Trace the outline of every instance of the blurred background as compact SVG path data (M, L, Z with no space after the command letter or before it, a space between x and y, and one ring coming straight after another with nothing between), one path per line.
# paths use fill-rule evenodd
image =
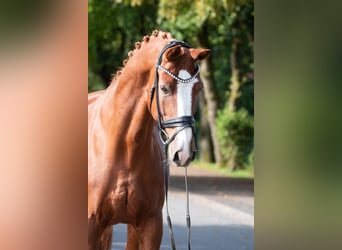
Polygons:
M210 48L212 52L211 56L201 63L201 76L205 83L205 87L199 102L199 106L196 116L197 144L199 152L195 163L204 168L214 169L225 174L248 177L254 176L254 57L254 0L231 0L221 1L203 0L199 1L181 0L168 1L164 0L155 1L147 0L88 0L88 92L106 88L111 81L112 75L120 68L129 51L133 49L136 41L140 41L144 35L149 34L156 29L170 32L176 40L183 40L195 47Z

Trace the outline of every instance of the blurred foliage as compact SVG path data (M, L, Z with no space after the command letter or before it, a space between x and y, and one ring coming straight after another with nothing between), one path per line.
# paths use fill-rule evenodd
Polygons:
M213 52L209 60L212 66L210 74L214 84L214 88L217 93L217 121L213 124L219 124L222 157L227 160L227 154L235 147L235 152L232 158L236 160L236 168L244 167L251 152L250 142L253 142L254 90L254 10L254 0L225 0L221 1L205 0L167 0L88 0L89 39L88 43L89 49L89 92L106 87L110 82L113 74L122 66L122 62L127 56L128 51L133 49L135 42L141 40L144 35L149 34L155 29L169 31L176 39L185 41L196 47L201 46L210 48ZM232 79L232 66L231 59L233 42L238 43L235 56L237 69L239 73L238 78L239 85L236 103L236 114L227 114L227 103L231 94L230 86Z
M105 86L101 79L98 75L93 72L91 68L88 68L88 81L92 83L93 84L88 84L88 92L92 92L104 89L105 87Z
M107 86L110 82L112 74L122 65L122 60L127 57L128 51L132 49L135 42L141 39L143 35L151 32L156 26L155 19L156 21L157 6L154 4L146 4L134 7L126 4L117 3L121 1L103 0L88 0L88 21L89 33L88 44L89 66L94 73L97 74ZM89 83L92 84L89 78Z
M55 15L50 15L56 10L60 10L62 4L59 1L43 0L21 1L17 0L0 0L0 46L1 54L8 52L7 48L10 47L22 46L27 47L32 43L36 42L35 39L39 38L41 32L47 29L45 25L54 19Z
M221 108L224 106L229 94L229 88L231 72L229 58L231 48L231 44L234 38L239 39L239 66L241 73L242 84L252 82L247 76L247 73L253 72L254 68L254 51L253 47L254 33L254 2L245 0L215 1L210 0L192 1L188 0L184 1L179 0L173 1L160 0L158 18L158 23L162 29L169 30L177 40L185 40L194 46L199 46L198 37L205 27L208 39L208 45L212 50L212 60L215 70L213 73L219 96L219 103ZM247 109L252 112L253 106ZM251 95L248 95L247 99L252 99ZM243 94L242 98L246 97Z
M253 119L248 113L245 109L240 109L239 111L232 113L227 110L229 109L224 109L218 112L217 124L219 133L218 134L222 156L225 164L232 170L242 168L247 165L249 165L250 155L253 149L253 140L254 128Z

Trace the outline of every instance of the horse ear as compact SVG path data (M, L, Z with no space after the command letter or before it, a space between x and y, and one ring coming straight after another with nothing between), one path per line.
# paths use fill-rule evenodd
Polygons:
M176 45L178 46L173 47L166 51L165 55L168 61L173 61L177 59L179 57L184 54L184 52L181 48L181 45Z
M210 49L196 49L193 48L189 49L190 54L192 58L196 61L197 60L201 60L205 59L210 55L211 51Z

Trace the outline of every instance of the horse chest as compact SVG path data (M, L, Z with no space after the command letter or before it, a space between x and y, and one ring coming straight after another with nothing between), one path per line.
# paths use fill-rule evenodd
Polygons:
M110 224L125 223L130 223L139 224L139 221L148 214L155 210L162 209L162 200L163 196L156 196L155 192L152 192L142 186L138 185L124 185L116 188L110 191L103 203L101 211L105 218Z

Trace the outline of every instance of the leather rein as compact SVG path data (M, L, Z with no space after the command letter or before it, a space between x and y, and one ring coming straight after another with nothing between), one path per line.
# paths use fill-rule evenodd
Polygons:
M168 147L175 138L177 134L186 128L191 128L194 135L195 135L195 130L194 126L195 120L193 116L182 116L166 120L164 120L161 111L159 100L159 78L158 69L163 70L173 78L178 81L178 84L184 84L188 83L198 76L199 72L199 67L196 62L196 73L186 80L175 75L167 69L161 66L162 57L166 50L173 47L180 45L186 48L191 48L190 45L182 41L173 40L164 47L159 54L158 59L156 65L156 72L153 86L152 87L150 97L150 111L152 106L152 102L154 94L156 95L156 103L158 115L158 130L163 147L162 153L163 157L164 173L164 182L167 219L169 230L170 239L173 250L176 250L176 246L173 231L171 219L169 215L168 202L169 171L168 151ZM189 199L187 171L187 167L185 167L185 175L186 201L186 218L187 230L188 250L191 250L190 243L190 232L191 222L189 208ZM167 128L178 128L174 134L169 137L165 130Z

